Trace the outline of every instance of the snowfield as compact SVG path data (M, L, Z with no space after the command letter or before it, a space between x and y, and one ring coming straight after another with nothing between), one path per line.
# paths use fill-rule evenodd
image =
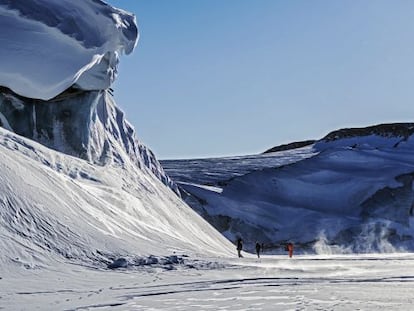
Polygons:
M339 250L321 240L317 245L319 252L331 255L295 255L291 260L285 255L265 255L258 259L245 252L245 258L237 259L235 247L190 209L167 187L147 169L136 167L133 162L116 165L99 166L49 149L37 143L0 128L0 202L1 206L0 215L0 308L7 310L270 310L379 310L409 310L414 299L412 289L414 278L414 255L409 253L354 255L332 255Z
M409 254L326 256L297 256L291 259L286 256L266 256L260 259L249 258L235 259L204 258L199 261L188 259L183 263L170 266L144 266L114 271L74 265L65 265L46 270L42 269L2 271L0 275L0 307L7 310L259 310L411 310L414 299L413 287L414 279L414 254Z

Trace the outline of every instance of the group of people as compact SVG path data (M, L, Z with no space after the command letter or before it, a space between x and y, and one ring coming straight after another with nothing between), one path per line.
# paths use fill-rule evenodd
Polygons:
M260 253L263 252L264 248L264 244L262 242L261 244L257 241L255 245L255 247L256 253L258 258L260 258ZM239 237L237 240L237 248L238 256L239 258L243 257L241 253L241 252L243 248L243 240ZM285 245L285 250L288 251L289 258L292 258L293 254L293 243L290 242Z

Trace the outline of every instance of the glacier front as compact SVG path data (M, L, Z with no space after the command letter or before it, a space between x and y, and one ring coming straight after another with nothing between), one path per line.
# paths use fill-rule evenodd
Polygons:
M0 27L7 30L0 33L0 126L20 135L36 141L52 149L102 165L114 162L121 166L127 161L131 160L139 167L148 169L167 185L177 192L176 187L164 172L152 152L137 139L133 128L126 120L122 111L117 107L108 90L116 76L118 60L123 53L131 53L136 46L139 36L136 20L133 14L114 8L100 0L82 1L29 0L24 2L18 1L0 0Z
M177 187L166 174L150 149L139 141L134 129L117 106L109 89L115 77L119 55L131 53L138 41L138 30L134 15L112 7L100 0L32 0L18 1L0 0L0 25L3 30L0 35L0 258L0 273L13 268L33 269L53 267L56 262L86 264L112 268L112 262L128 262L134 267L158 260L181 261L176 256L207 255L231 255L232 245L179 198Z

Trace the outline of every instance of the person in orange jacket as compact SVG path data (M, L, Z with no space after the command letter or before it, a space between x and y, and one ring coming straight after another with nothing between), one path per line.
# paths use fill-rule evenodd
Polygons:
M289 242L287 245L287 249L289 254L289 258L292 258L293 254L293 250L294 246L293 248L293 243Z

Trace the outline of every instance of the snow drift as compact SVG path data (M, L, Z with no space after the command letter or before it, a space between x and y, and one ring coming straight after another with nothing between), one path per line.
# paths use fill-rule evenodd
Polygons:
M111 165L101 166L51 150L37 143L0 128L0 232L1 266L6 267L13 263L27 268L46 267L54 260L69 260L84 264L108 263L119 256L133 257L138 256L181 254L192 255L230 254L231 246L223 237L179 199L175 194L146 169L139 168L132 162L126 162L123 167Z

